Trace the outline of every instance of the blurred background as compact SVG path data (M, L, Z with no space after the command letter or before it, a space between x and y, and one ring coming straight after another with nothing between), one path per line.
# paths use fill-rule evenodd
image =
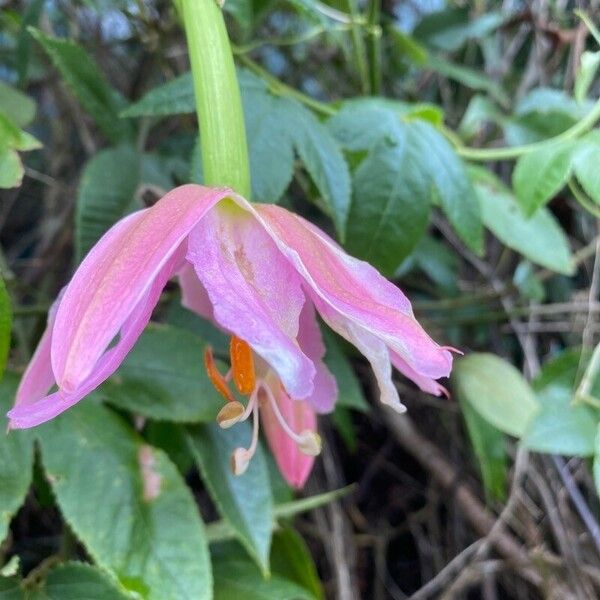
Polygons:
M417 317L436 340L463 350L445 398L428 397L398 375L397 384L409 412L401 417L382 408L368 363L333 335L327 336L328 361L338 380L341 395L335 413L319 421L325 446L303 496L315 496L353 484L338 497L325 497L315 509L295 508L276 537L273 571L296 582L310 598L371 599L592 599L600 596L599 453L600 390L598 345L600 328L600 135L593 128L599 118L600 2L563 0L446 2L438 0L225 0L224 9L239 72L250 148L254 199L291 207L336 236L336 205L350 203L344 243L349 252L370 261L401 286L413 303ZM41 334L49 306L84 254L110 225L132 209L148 206L176 184L203 180L185 38L172 2L156 0L1 1L0 6L0 187L0 265L13 315L8 371L2 384L2 407L11 405L14 386ZM175 286L167 290L155 317L166 329L151 329L116 381L110 381L98 393L148 443L165 450L194 494L206 523L228 516L215 508L209 473L196 471L194 454L183 444L179 402L193 402L199 388L172 383L181 371L195 378L193 355L202 371L201 345L209 341L219 353L224 347L219 333L180 308ZM44 459L28 447L20 464L13 448L0 445L1 599L28 597L57 562L76 559L111 566L91 534L78 530L77 502L66 502L43 467ZM235 591L225 571L215 570L221 597L294 598L286 591ZM292 494L270 469L275 502L292 502ZM386 125L389 119L403 123L401 134ZM174 417L152 412L162 402ZM212 545L213 561L229 549ZM48 597L67 599L48 584ZM292 545L302 548L285 564ZM249 566L248 581L260 578ZM550 145L530 146L558 136Z

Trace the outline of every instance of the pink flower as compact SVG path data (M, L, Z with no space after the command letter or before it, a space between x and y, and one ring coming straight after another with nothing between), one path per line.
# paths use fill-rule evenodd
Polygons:
M331 412L337 395L336 382L322 361L324 352L314 308L331 328L356 346L372 364L384 403L404 411L391 377L392 364L425 391L438 395L445 391L435 380L448 376L453 362L449 350L436 344L414 318L409 301L402 292L368 264L348 256L334 241L312 224L282 208L271 205L252 205L230 190L187 185L169 192L154 206L129 215L113 226L88 254L50 312L46 330L20 384L14 407L9 413L11 428L25 428L41 424L71 407L107 379L117 369L146 326L168 280L178 275L185 306L211 319L241 343L238 348L246 358L229 375L243 394L249 394L248 404L234 421L253 413L257 429L256 406L269 404L262 417L271 446L283 448L273 428L276 421L298 448L313 454L318 444L314 412ZM280 466L290 464L288 481L302 483L307 466L284 455L283 449L278 457ZM222 376L221 386L228 387L228 376ZM292 402L300 401L302 408L294 409ZM246 376L245 384L235 379ZM213 382L220 377L213 371ZM57 391L47 393L56 384Z

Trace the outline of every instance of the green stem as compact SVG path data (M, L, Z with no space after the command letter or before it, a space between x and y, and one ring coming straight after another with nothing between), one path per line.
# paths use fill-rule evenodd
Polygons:
M381 0L371 0L369 14L370 35L368 39L368 53L370 65L369 72L370 78L371 94L376 95L381 94L382 74L382 33L380 24L381 14Z
M241 98L230 44L221 10L215 0L181 0L180 4L184 21L193 78L199 126L205 184L213 186L228 186L249 199L251 190L249 162Z
M365 94L369 93L370 89L368 68L365 44L360 27L358 23L359 19L358 9L356 0L346 0L351 18L351 34L357 66L359 76L361 84L361 91Z
M505 160L513 159L545 147L549 144L563 142L570 140L575 139L590 130L600 118L600 98L588 114L584 118L562 133L552 138L538 142L527 144L521 146L498 148L469 148L456 143L454 138L450 140L456 144L456 150L459 155L467 160L482 161Z

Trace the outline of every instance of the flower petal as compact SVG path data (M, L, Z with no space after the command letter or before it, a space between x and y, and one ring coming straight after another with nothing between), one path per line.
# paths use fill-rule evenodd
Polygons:
M313 304L307 299L300 315L299 331L297 339L301 349L313 362L317 371L314 380L314 391L306 400L318 413L327 413L333 410L338 394L338 388L336 380L322 360L326 351L321 334Z
M422 391L438 396L444 395L449 396L448 392L445 387L438 383L435 379L429 378L418 373L403 360L401 356L392 351L390 354L393 365L406 377L414 382Z
M312 393L315 368L312 362L298 346L296 340L300 312L304 303L304 297L299 276L277 248L269 236L253 217L233 205L223 210L214 211L207 215L189 237L187 259L194 265L197 275L207 292L214 309L214 318L218 324L244 341L277 372L289 393L295 398L305 398Z
M46 394L51 387L55 384L55 379L51 363L51 348L52 334L56 317L57 310L64 292L64 288L51 307L48 313L47 324L35 352L28 365L17 390L14 406L22 406L30 404L34 402Z
M297 443L288 436L281 426L269 401L263 401L260 410L261 421L269 445L282 475L289 485L299 489L303 487L312 469L315 458L301 452ZM299 434L305 430L316 432L317 428L316 414L308 402L304 401L294 400L287 394L281 383L274 378L270 378L269 385L284 419L295 432Z
M178 279L182 294L181 303L187 309L212 322L214 319L213 307L207 292L197 276L193 266L186 262L185 266L178 272Z
M115 372L131 349L150 320L153 311L167 282L180 267L184 259L184 248L182 247L173 254L162 268L147 292L130 314L121 329L120 338L117 344L106 352L97 362L90 376L77 388L72 392L61 389L43 398L34 400L32 395L27 395L27 402L16 403L12 410L8 412L11 428L26 428L38 425L53 418L74 405L96 388ZM47 391L47 386L40 396ZM37 386L40 391L42 386Z
M409 301L402 292L367 263L351 257L317 228L300 217L280 207L269 205L257 205L255 211L281 250L285 254L315 293L329 306L349 320L380 338L419 374L435 379L449 374L452 362L451 354L433 341L414 317Z
M186 185L171 191L152 207L133 214L120 221L100 239L81 264L67 288L57 313L51 350L53 371L60 388L72 393L88 378L98 360L118 332L132 310L142 299L165 263L193 228L209 209L231 192L226 189L212 189L195 185Z

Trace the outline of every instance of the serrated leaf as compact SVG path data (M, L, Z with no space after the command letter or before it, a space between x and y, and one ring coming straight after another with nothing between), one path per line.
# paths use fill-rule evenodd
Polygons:
M533 216L526 218L513 195L498 181L488 176L487 180L479 180L475 185L481 205L483 222L504 244L520 253L533 262L556 272L571 275L574 269L568 239L551 213L546 208L541 208Z
M135 193L140 177L140 157L132 147L124 146L101 151L92 157L85 166L79 188L76 209L76 224L75 241L77 258L79 263L98 240L112 225L135 207Z
M5 285L4 280L0 276L0 380L5 369L10 348L12 321L12 309L9 295Z
M304 588L315 598L321 600L325 595L312 557L304 539L293 529L289 527L281 527L274 533L271 555L272 572L296 583Z
M18 377L11 373L6 373L0 384L0 413L2 417L0 425L1 430L0 439L0 544L6 537L11 519L24 502L32 480L33 458L33 438L25 431L13 431L9 433L5 433L8 424L5 415L13 403L18 383Z
M517 437L521 437L539 409L539 404L531 387L516 368L496 355L485 353L473 353L456 362L452 375L452 381L458 397L464 402L469 403L482 417L501 431Z
M507 455L505 445L505 437L503 433L494 427L476 412L474 408L466 401L460 401L461 408L471 443L478 462L486 492L492 499L501 501L506 497L507 474Z
M32 121L35 115L36 109L36 104L32 99L18 90L0 81L0 112L7 116L13 123L19 127L24 127Z
M552 199L566 183L571 173L573 154L576 146L574 142L569 141L558 143L548 143L541 148L523 156L517 161L512 178L514 190L521 206L526 215L531 215L538 209Z
M220 513L233 530L236 536L265 573L269 573L269 556L274 518L272 497L270 488L268 468L260 445L247 470L243 475L237 476L232 473L230 463L232 452L239 447L249 447L251 439L251 431L247 424L240 423L227 430L222 430L216 425L199 426L190 430L188 439L191 450L200 468L201 474Z
M148 326L115 375L99 391L110 403L134 413L153 419L183 423L213 422L224 401L209 380L203 362L205 344L201 338L185 330L174 326L153 324Z
M41 590L34 594L33 600L132 600L133 596L125 592L116 582L111 579L107 573L98 568L88 564L72 562L57 566L49 572Z
M69 525L98 565L114 574L124 588L136 593L145 600L198 600L211 598L212 581L204 528L192 496L180 474L164 453L143 443L129 426L107 408L88 400L37 429L44 467L62 513Z
M192 72L188 72L150 90L138 101L132 104L122 111L121 116L126 117L157 116L192 113L195 111L195 99L193 85Z
M314 600L315 597L302 587L277 575L273 575L267 579L263 578L257 568L249 561L231 560L214 561L213 570L215 578L215 600L232 600L237 598L245 600Z
M133 128L129 122L120 118L120 113L125 107L126 103L120 93L111 86L87 52L80 46L72 40L62 39L46 35L40 30L30 27L29 32L39 42L63 77L66 83L85 109L95 121L108 140L116 143L132 137L133 133Z

